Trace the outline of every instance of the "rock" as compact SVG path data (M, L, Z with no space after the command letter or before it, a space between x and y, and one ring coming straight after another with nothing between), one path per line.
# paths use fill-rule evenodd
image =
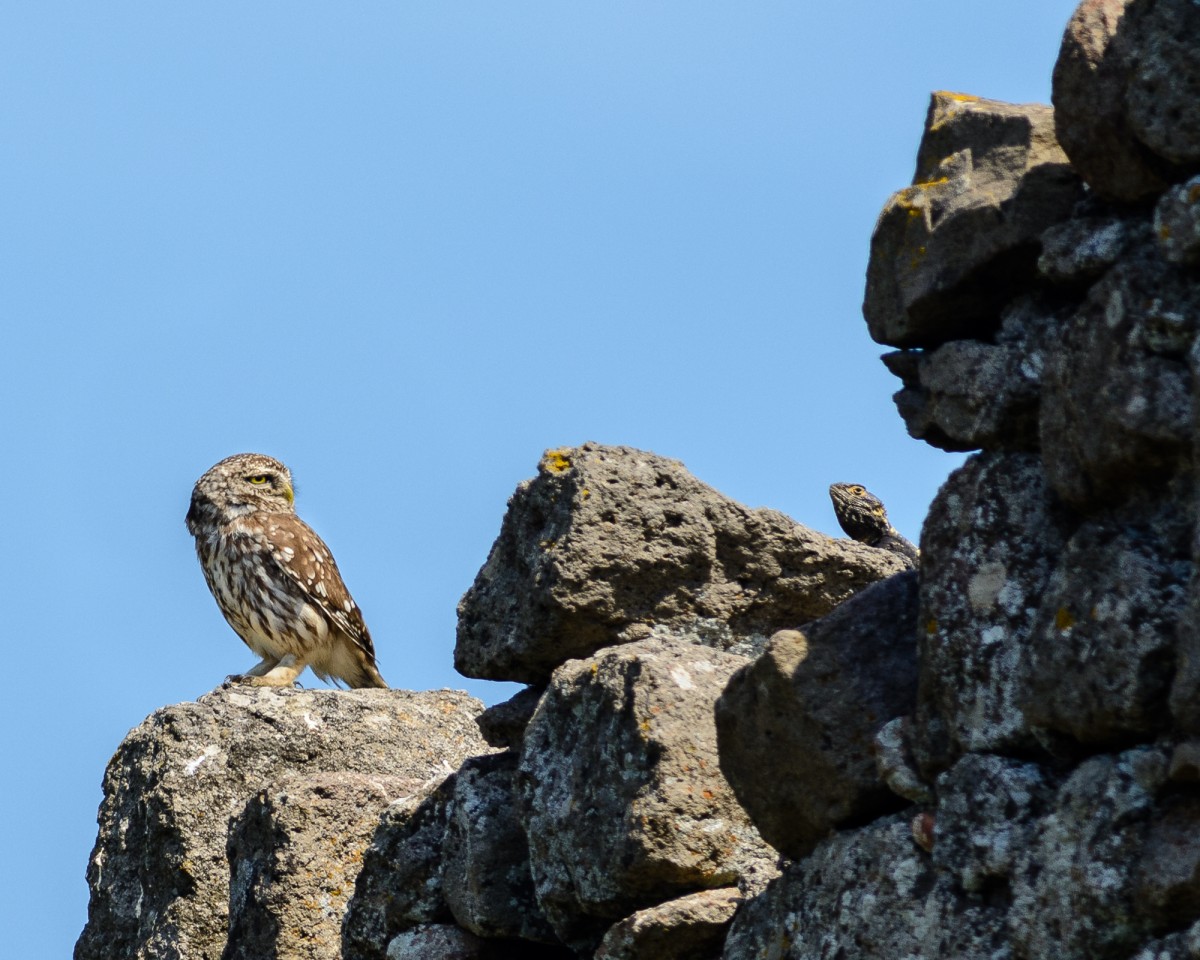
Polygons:
M1081 196L1081 186L1053 135L1054 113L1043 105L1015 105L944 92L932 96L912 186L895 194L885 206L873 234L863 310L873 339L899 347L932 347L956 338L989 339L999 325L999 308L1034 283L1039 235L1053 224L1066 219Z
M946 481L933 502L922 533L922 582L918 632L920 673L918 704L910 744L926 778L946 769L962 752L1002 752L1035 750L1038 744L1021 711L1030 633L1044 591L1073 521L1054 500L1037 455L1027 453L984 453L973 456Z
M253 960L274 955L293 960L341 960L342 918L361 865L362 855L388 802L420 785L421 781L364 774L322 773L286 775L251 799L232 826L228 846L231 879L228 940L223 960Z
M922 780L916 765L910 742L912 721L909 716L895 718L882 726L875 736L873 745L875 753L876 765L880 777L895 794L915 804L928 804L933 802L934 794L929 784Z
M525 729L544 690L544 686L525 688L508 700L488 708L477 719L481 734L489 745L498 748L511 748L518 751L523 738Z
M1083 0L1067 25L1053 75L1053 94L1057 138L1077 171L1098 194L1120 201L1133 201L1162 190L1169 182L1153 154L1133 135L1124 107L1124 93L1129 81L1128 44L1120 35L1129 31L1124 17L1135 0Z
M1193 39L1200 31L1200 11L1187 0L1085 0L1077 9L1067 27L1052 79L1057 136L1076 169L1099 195L1118 201L1136 201L1160 193L1169 184L1185 178L1200 159L1200 57Z
M1155 932L1176 928L1190 923L1200 915L1200 799L1193 795L1173 795L1158 804L1151 819L1135 871L1133 900L1139 913L1148 916Z
M1039 766L993 755L968 754L937 779L938 798L932 860L939 870L950 873L968 894L984 895L992 888L1007 889L1019 857L1026 855L1036 833L1038 818L1049 809L1057 784L1056 779Z
M1120 259L1137 227L1136 221L1127 220L1112 214L1075 218L1047 229L1042 235L1042 252L1038 261L1038 272L1044 278L1053 282L1072 285L1089 284L1097 280Z
M640 911L610 927L595 955L596 960L716 960L720 958L726 933L742 897L736 887L716 890L705 890Z
M774 855L755 831L720 772L712 707L732 672L747 660L681 640L658 640L604 649L588 660L569 661L557 670L526 732L517 781L538 900L560 938L579 952L594 950L610 925L638 910L681 895L773 875Z
M97 843L87 871L91 895L88 922L76 946L76 960L175 957L218 960L226 944L230 880L226 849L230 819L239 816L249 800L288 773L336 772L425 780L485 749L473 721L482 706L467 694L451 691L416 693L394 690L326 691L232 687L217 690L196 701L158 710L128 735L106 769Z
M1166 779L1167 757L1164 751L1138 748L1116 756L1098 756L1082 763L1058 790L1050 812L1038 822L1036 835L1013 874L1009 930L1017 957L1054 957L1060 960L1102 960L1128 957L1152 932L1152 920L1138 902L1138 864L1152 820L1156 793Z
M628 448L588 444L545 454L536 478L522 484L511 499L500 534L476 580L460 603L455 665L465 676L541 683L565 660L589 656L599 648L648 636L654 625L707 634L723 644L760 643L777 629L818 618L865 585L902 568L902 558L849 541L832 539L803 527L776 511L747 509L697 481L678 462Z
M1001 326L994 343L958 339L928 351L914 352L912 373L905 378L905 388L895 395L895 402L911 436L946 450L999 449L1036 450L1038 446L1038 409L1042 371L1048 349L1056 342L1062 320L1057 311L1030 297L1020 297L1002 311ZM891 365L908 373L908 368L892 360Z
M918 669L916 660L917 576L915 570L872 585L802 631L777 632L762 657L734 673L715 708L721 768L764 839L791 859L806 856L830 831L848 822L860 823L902 806L879 775L873 750L874 736L887 721L914 710Z
M487 960L494 956L486 942L464 930L444 923L419 926L399 934L388 944L386 956L387 960Z
M453 774L433 781L412 796L389 806L380 818L372 842L367 849L343 925L343 952L345 960L380 960L387 943L400 932L416 926L446 924L453 918L443 893L441 859L457 777Z
M755 958L794 960L843 957L859 960L952 957L956 960L1008 960L1013 956L1005 940L1004 910L959 892L949 878L932 870L929 857L913 843L907 815L892 815L858 830L840 833L825 841L804 861L788 866L763 894L743 906L735 918L722 955L728 960Z
M1163 257L1170 263L1187 266L1195 266L1200 263L1200 175L1166 191L1159 200L1154 212L1154 230Z
M529 844L520 822L514 800L514 781L518 757L508 752L468 760L456 775L442 855L442 884L444 897L457 925L481 937L558 943L535 899L529 859Z
M1041 443L1047 474L1058 496L1082 512L1121 502L1137 489L1163 486L1190 463L1193 423L1191 378L1185 361L1200 322L1200 293L1195 284L1160 259L1147 227L1143 240L1092 288L1082 306L1063 327L1060 345L1048 358L1043 379L1040 423Z
M1177 635L1188 597L1187 585L1192 575L1191 551L1192 512L1178 509L1173 498L1154 504L1149 514L1123 509L1088 519L1072 534L1046 584L1030 639L1022 707L1028 723L1089 745L1119 747L1154 738L1169 726L1168 699L1177 659Z

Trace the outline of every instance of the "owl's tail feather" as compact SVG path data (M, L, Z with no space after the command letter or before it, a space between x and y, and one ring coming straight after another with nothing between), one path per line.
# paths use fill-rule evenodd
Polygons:
M387 683L373 664L364 662L357 676L349 681L351 688L380 688L387 689L389 685Z

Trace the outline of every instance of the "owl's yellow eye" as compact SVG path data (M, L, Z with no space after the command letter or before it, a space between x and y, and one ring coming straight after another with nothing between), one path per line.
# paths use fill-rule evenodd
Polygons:
M268 477L265 475L257 475L246 478L250 483L256 485L260 485L264 484L268 481Z

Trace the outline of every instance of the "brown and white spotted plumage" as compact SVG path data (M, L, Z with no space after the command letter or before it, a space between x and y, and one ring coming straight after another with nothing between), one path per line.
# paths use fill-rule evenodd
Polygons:
M292 478L288 467L268 456L250 453L231 456L213 466L196 482L186 520L208 585L227 621L262 662L232 680L256 685L290 686L307 665L322 679L336 678L352 687L387 687L376 667L373 643L360 611L348 591L327 545L295 514Z

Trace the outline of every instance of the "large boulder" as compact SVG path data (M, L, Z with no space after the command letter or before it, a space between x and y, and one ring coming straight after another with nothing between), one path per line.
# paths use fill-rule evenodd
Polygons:
M276 788L286 774L343 773L421 781L439 777L470 755L487 751L474 722L482 704L462 692L448 691L417 693L395 690L309 691L236 687L221 688L197 700L158 710L125 738L106 770L97 842L87 870L91 896L88 922L75 948L76 960L175 958L218 960L227 946L231 869L225 853L231 824L261 791ZM329 864L346 871L346 859L357 856L357 842L343 848L329 847ZM346 787L352 794L363 785Z
M721 767L763 837L789 858L803 858L836 827L889 813L903 804L879 776L874 751L874 737L888 720L913 712L916 699L917 574L902 573L868 588L802 631L782 631L773 637L764 655L733 675L716 707Z
M1137 201L1159 193L1169 184L1186 178L1200 163L1200 53L1194 39L1200 32L1200 10L1189 0L1083 0L1067 26L1052 79L1057 136L1075 168L1099 195L1118 201Z
M560 938L579 951L594 950L610 924L636 911L691 892L737 884L759 885L774 873L775 855L759 836L722 775L718 762L713 706L731 674L747 659L680 640L662 640L611 647L588 659L570 661L557 670L526 732L517 781L538 900Z
M932 96L912 186L895 194L884 207L873 234L863 312L874 340L899 347L931 347L959 337L988 340L999 324L999 308L1034 281L1041 232L1067 217L1081 196L1081 184L1055 139L1053 110L1043 105L1016 105L939 91Z
M477 578L460 603L455 665L466 676L544 684L555 667L569 659L586 657L602 647L647 638L654 626L690 629L700 640L724 649L759 650L772 632L822 616L867 584L905 568L904 558L851 541L826 537L771 509L750 510L696 480L679 462L626 447L590 445L548 452L539 464L537 477L521 484L510 501L499 536Z

